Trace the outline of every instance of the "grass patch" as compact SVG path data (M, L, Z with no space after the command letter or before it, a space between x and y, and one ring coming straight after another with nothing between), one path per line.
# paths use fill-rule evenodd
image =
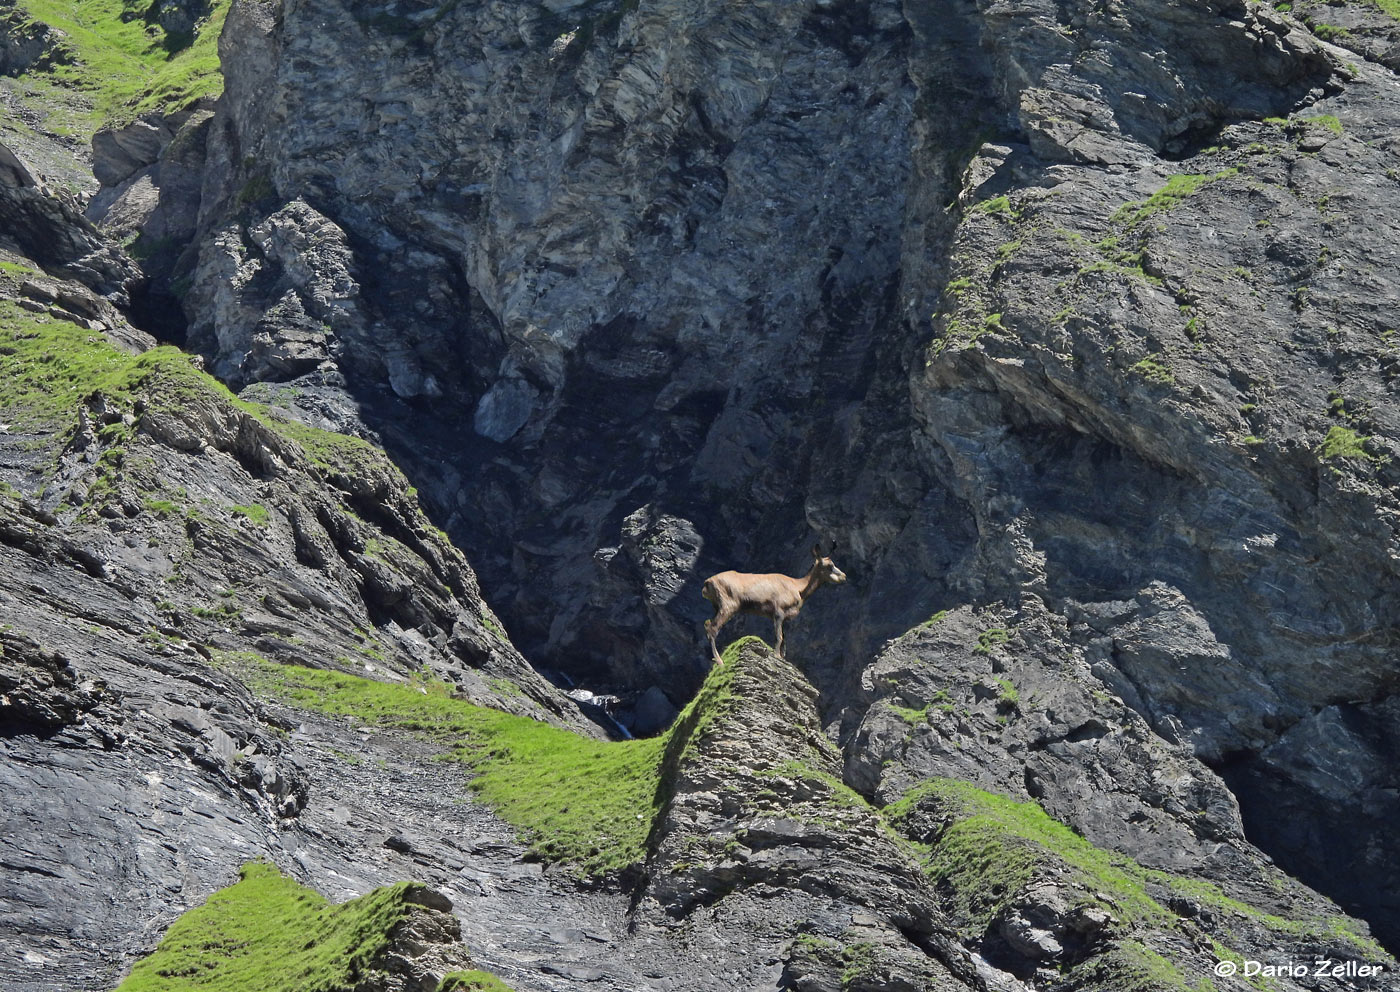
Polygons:
M1328 461L1338 459L1356 459L1377 462L1379 458L1370 454L1365 450L1364 443L1370 438L1359 434L1351 428L1339 425L1333 425L1322 442L1316 450L1320 458Z
M1181 898L1210 907L1223 917L1236 917L1261 925L1281 936L1312 942L1345 942L1356 950L1356 959L1384 961L1390 957L1376 941L1360 933L1349 918L1339 915L1290 920L1265 912L1228 896L1215 883L1143 867L1125 855L1101 849L1045 813L1037 803L1013 800L953 779L934 779L916 786L882 811L888 822L907 836L912 836L917 807L932 800L938 817L951 816L955 822L928 843L915 839L912 845L947 902L954 925L967 936L980 937L1025 885L1041 874L1067 871L1083 892L1082 904L1101 904L1100 893L1113 899L1108 908L1120 921L1168 927L1177 918L1158 898ZM1138 955L1133 948L1112 966L1137 975L1164 977L1155 954ZM1113 988L1150 989L1180 987L1169 983L1155 986L1144 976L1141 983ZM1148 889L1162 892L1155 898Z
M263 405L238 399L221 382L195 368L190 356L171 346L161 346L133 356L115 348L101 333L86 330L42 314L29 313L8 300L0 300L0 403L7 420L26 430L48 430L56 433L76 427L79 406L88 397L100 392L120 406L134 408L139 400L144 410L175 410L199 401L223 404L254 417L268 429L299 446L315 466L349 477L364 478L398 472L382 450L359 438L320 429L280 416ZM247 505L244 515L257 522L266 519L266 510Z
M445 976L438 988L438 992L515 992L512 988L490 973L477 970L452 972Z
M1322 22L1314 22L1306 24L1313 34L1324 41L1338 41L1349 36L1350 32L1347 28Z
M268 509L261 504L251 504L249 505L232 505L231 510L234 515L243 517L260 527L266 527L268 520Z
M1005 643L1010 640L1011 634L1007 628L994 627L979 633L976 646L972 649L974 654L987 655L997 646Z
M101 334L40 314L32 314L8 300L0 300L0 405L9 417L30 429L60 429L76 425L78 407L85 398L99 391L128 403L134 391L157 374L177 379L200 377L187 356L170 346L156 347L136 357L117 350Z
M228 655L224 660L241 668L255 691L280 698L297 707L324 714L349 717L363 724L418 733L444 747L444 758L464 762L475 774L470 787L502 818L518 829L541 860L572 863L584 875L604 876L642 862L653 821L669 801L670 772L688 747L728 705L734 673L744 638L725 650L726 664L715 669L668 734L656 738L617 742L599 741L528 718L479 706L451 696L447 685L421 677L408 684L386 683L340 672L273 664L255 655Z
M524 690L516 683L508 679L496 676L488 676L486 681L496 695L505 698L525 698Z
M1307 124L1314 124L1324 127L1339 137L1343 134L1343 126L1339 119L1333 115L1317 115L1303 118Z
M211 895L204 905L186 912L172 925L154 952L137 964L117 992L178 992L216 989L220 992L305 992L312 989L352 988L370 972L373 961L389 947L391 929L411 912L406 897L417 884L401 882L340 905L332 905L319 894L282 875L272 864L248 863L240 870L240 881Z
M45 274L27 265L9 261L0 260L0 271L10 276L17 278L22 278L41 277Z
M888 707L892 713L911 726L916 726L928 722L930 707L919 709L889 703Z
M365 475L380 471L389 463L382 449L360 438L314 427L278 414L261 404L234 399L234 403L241 409L254 416L266 426L301 446L313 463L325 469L351 475Z
M1010 679L999 677L995 679L998 688L998 708L1019 708L1020 700L1019 693Z
M1109 950L1072 969L1071 974L1074 978L1092 983L1090 987L1112 989L1116 992L1205 992L1214 988L1207 978L1204 986L1188 989L1185 977L1179 968L1169 960L1138 941L1124 940L1115 943Z
M338 672L262 663L254 687L307 710L352 718L364 724L419 733L442 745L447 755L470 766L476 774L471 787L508 822L521 829L536 855L546 860L573 862L587 874L601 874L626 867L644 858L646 838L659 807L656 774L663 743L661 739L611 743L593 740L534 720L475 705L451 696L446 685L420 679L410 684L391 684Z
M1165 364L1162 354L1154 354L1143 358L1130 367L1130 371L1141 376L1150 382L1163 385L1168 385L1174 383L1174 376L1169 366Z
M932 798L940 807L959 818L930 845L916 845L923 857L925 870L949 899L953 923L968 936L980 936L1002 910L1040 872L1061 862L1083 881L1087 892L1106 892L1116 900L1115 914L1133 919L1161 922L1171 917L1116 860L1120 857L1102 850L1050 817L1035 802L1018 802L952 779L935 779L917 786L883 812L896 829L904 826L920 802Z
M187 108L201 98L219 96L223 84L216 43L229 7L229 0L214 0L209 16L196 27L193 37L174 37L139 16L145 8L119 0L19 0L19 6L30 18L58 29L77 64L52 66L43 75L60 86L84 92L93 102L94 125L128 120L148 111L172 112Z
M996 197L980 202L971 207L969 212L978 213L984 213L1001 216L1005 219L1011 221L1020 220L1021 212L1014 207L1007 195L1001 195Z
M1165 185L1146 200L1126 203L1111 216L1111 222L1117 224L1121 223L1130 228L1134 227L1153 216L1171 209L1206 185L1237 173L1239 169L1231 168L1212 174L1180 174L1170 177Z

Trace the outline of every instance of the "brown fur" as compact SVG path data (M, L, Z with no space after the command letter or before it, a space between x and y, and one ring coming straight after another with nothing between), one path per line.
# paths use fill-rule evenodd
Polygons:
M704 581L701 595L715 606L715 617L704 624L715 664L724 663L715 643L718 632L736 613L744 612L766 616L774 619L776 643L775 647L780 657L785 657L783 622L797 616L808 597L823 583L839 584L846 581L846 576L830 559L821 554L819 544L812 548L814 563L808 574L800 579L777 573L744 573L731 570L715 574Z

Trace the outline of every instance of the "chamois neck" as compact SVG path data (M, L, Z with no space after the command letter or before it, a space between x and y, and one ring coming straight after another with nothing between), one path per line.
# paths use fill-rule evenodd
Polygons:
M801 599L805 601L821 584L822 579L818 571L818 565L814 563L808 574L805 576L800 594Z

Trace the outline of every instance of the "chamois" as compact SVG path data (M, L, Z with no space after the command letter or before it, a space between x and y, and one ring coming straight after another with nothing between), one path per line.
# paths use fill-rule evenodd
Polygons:
M823 583L839 584L846 581L846 575L826 556L821 554L820 543L812 547L813 566L805 577L797 578L775 573L760 574L725 571L709 577L703 584L702 595L715 606L715 617L704 624L715 664L724 664L715 642L719 630L738 612L758 614L774 618L777 654L783 658L785 649L783 629L784 620L796 617L809 596Z

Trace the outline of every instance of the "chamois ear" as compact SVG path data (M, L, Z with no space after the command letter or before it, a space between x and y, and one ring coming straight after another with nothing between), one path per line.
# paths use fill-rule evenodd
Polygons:
M812 548L812 554L815 559L820 559L822 556L821 552L820 543L814 544Z

